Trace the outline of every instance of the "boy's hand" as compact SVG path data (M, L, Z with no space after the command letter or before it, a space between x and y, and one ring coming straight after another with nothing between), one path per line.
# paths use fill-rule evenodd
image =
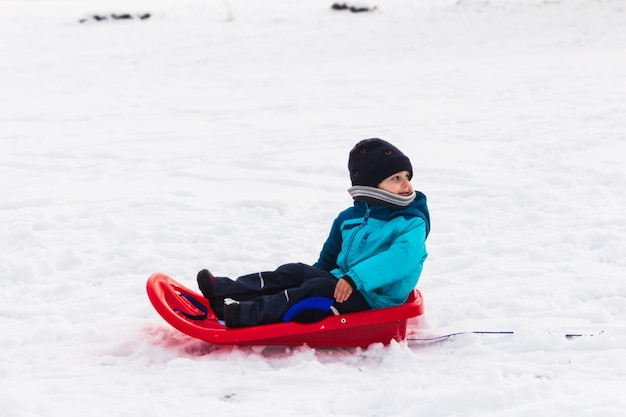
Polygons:
M353 291L353 289L349 282L346 279L342 278L337 281L334 293L334 297L337 303L342 303L348 299Z

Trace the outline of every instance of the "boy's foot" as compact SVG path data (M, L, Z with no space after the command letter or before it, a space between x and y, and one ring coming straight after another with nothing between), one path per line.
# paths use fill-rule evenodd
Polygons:
M231 298L224 298L224 321L227 327L232 328L242 327L240 315L241 307L239 302Z
M202 269L204 270L199 271L197 275L197 280L198 286L204 297L210 301L212 294L212 285L215 278L211 272L206 269Z

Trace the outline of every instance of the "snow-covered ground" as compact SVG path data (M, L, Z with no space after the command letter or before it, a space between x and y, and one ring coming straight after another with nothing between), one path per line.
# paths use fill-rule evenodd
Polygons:
M626 413L623 391L626 374L626 103L626 4L619 0L379 0L373 14L331 10L331 0L186 0L70 1L0 0L0 413L3 417L312 416L550 416L623 417ZM207 266L216 274L234 276L294 261L314 262L336 214L350 204L347 152L358 139L376 136L392 141L413 159L415 187L428 195L432 219L428 259L418 286L425 298L425 315L410 323L409 341L365 349L247 348L208 345L180 334L156 315L144 292L150 273L161 270L194 289L196 271ZM93 21L92 14L148 13L151 19ZM437 342L415 340L454 332L514 331L498 335L468 333Z

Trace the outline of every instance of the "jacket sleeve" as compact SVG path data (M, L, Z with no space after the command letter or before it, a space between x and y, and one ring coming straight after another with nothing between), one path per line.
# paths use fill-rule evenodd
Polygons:
M405 232L397 236L387 249L353 266L347 273L352 278L358 289L369 291L397 282L406 281L406 285L412 288L416 285L421 273L423 263L427 256L425 243L426 237L426 225L423 219L415 218Z
M341 226L342 221L340 217L337 217L333 222L330 233L321 250L318 260L313 266L326 271L330 271L337 267L337 257L341 250L342 243Z

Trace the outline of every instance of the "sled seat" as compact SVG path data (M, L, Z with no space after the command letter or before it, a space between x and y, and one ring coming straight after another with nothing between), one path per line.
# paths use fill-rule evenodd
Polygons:
M208 302L200 293L189 289L163 273L156 272L149 277L146 287L148 296L153 306L166 322L185 334L212 344L235 345L264 345L297 346L305 344L312 347L366 347L373 343L389 344L391 340L402 341L406 336L407 320L422 314L424 310L421 293L417 290L413 290L404 305L327 317L322 320L312 323L287 322L240 328L228 328L220 323L212 311Z

